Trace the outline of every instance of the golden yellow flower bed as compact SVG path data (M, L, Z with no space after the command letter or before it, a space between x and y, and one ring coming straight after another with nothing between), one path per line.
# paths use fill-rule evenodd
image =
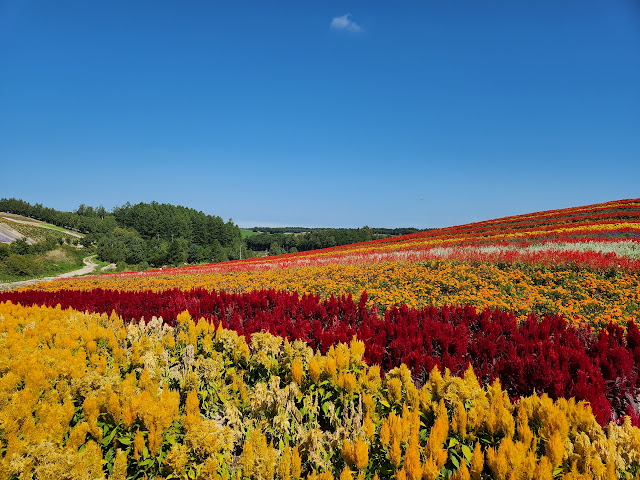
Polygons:
M404 365L381 378L379 368L362 363L364 344L354 339L350 345L340 344L323 356L299 342L292 343L266 333L254 334L250 340L202 321L196 323L184 312L174 329L153 318L148 324L125 326L119 317L42 307L25 307L0 303L0 478L104 478L115 479L152 478L361 479L602 478L635 478L640 471L640 430L627 423L600 428L587 405L564 399L556 401L534 395L512 404L498 382L483 389L469 369L462 379L433 371L424 386L416 387Z

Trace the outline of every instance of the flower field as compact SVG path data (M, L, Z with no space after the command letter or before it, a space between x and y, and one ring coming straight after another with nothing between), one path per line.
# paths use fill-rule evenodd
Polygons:
M605 325L611 321L623 325L640 317L640 200L636 199L514 217L468 225L427 231L405 236L315 251L207 265L90 277L48 283L37 288L51 291L60 289L89 290L96 288L133 291L146 290L161 291L174 288L245 292L263 289L285 290L318 295L324 298L350 294L359 298L366 290L369 306L380 310L403 305L413 308L471 305L478 309L497 308L513 311L523 321L531 312L540 315L562 315L575 324Z
M336 344L323 355L305 344L264 333L254 333L249 343L235 332L202 320L196 324L187 313L179 315L173 327L154 317L147 323L126 323L117 315L83 313L70 309L16 306L8 302L0 304L3 379L0 388L3 453L0 466L4 478L20 478L25 471L37 478L137 478L163 476L167 478L412 478L510 478L515 472L519 478L543 479L565 474L575 478L614 478L637 475L640 470L640 431L628 420L602 428L586 403L531 394L512 402L498 381L483 387L470 367L459 377L433 369L419 389L406 366L390 369L383 378L379 368L361 361L367 347L360 341Z
M358 264L339 264L316 266L214 272L207 274L136 275L100 276L44 284L37 289L52 291L63 289L80 290L107 289L137 291L163 291L175 288L188 290L200 288L233 292L249 292L262 289L283 290L319 295L323 298L352 294L356 298L367 292L369 307L377 307L380 311L395 306L405 305L411 308L440 307L446 305L472 305L478 309L499 308L514 311L521 320L533 312L539 315L554 314L562 315L576 323L602 324L611 321L624 325L629 321L638 319L640 300L640 271L595 270L528 264L482 262L424 261L415 262L370 262Z
M640 248L640 199L517 216L317 251L209 265L68 279L0 294L0 478L136 478L377 479L638 478L640 474Z

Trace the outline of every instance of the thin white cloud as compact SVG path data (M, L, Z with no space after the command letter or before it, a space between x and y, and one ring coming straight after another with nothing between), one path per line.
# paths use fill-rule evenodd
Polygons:
M350 19L351 14L348 13L342 16L333 18L329 27L335 30L341 30L358 33L363 31L362 27Z

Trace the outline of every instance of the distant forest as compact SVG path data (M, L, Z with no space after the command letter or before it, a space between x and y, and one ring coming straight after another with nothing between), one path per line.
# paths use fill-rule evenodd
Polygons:
M368 241L393 235L403 235L420 231L414 228L400 228L396 229L372 228L366 226L356 229L307 228L301 227L269 228L253 228L254 232L261 232L244 239L248 248L254 251L267 251L272 254L288 253L326 248Z
M328 230L337 231L344 231L355 230L352 228L337 228L315 227L254 227L252 231L257 232L273 234L284 233L303 233L324 231ZM378 228L364 227L370 229L373 234L387 236L406 235L418 232L422 230L415 228Z
M110 211L101 206L93 207L82 204L74 212L63 212L38 204L32 205L22 200L1 198L0 211L17 214L83 233L82 246L94 248L100 261L117 264L122 268L134 266L138 269L162 266L218 262L243 258L311 250L368 241L393 235L401 235L420 231L414 228L391 229L366 227L354 229L309 228L299 227L273 228L254 228L254 234L242 240L241 229L230 219L226 222L219 216L208 215L194 209L155 202L132 205L127 203Z

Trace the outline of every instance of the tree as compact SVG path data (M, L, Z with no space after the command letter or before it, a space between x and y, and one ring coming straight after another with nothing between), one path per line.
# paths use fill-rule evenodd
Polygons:
M167 263L176 266L183 264L187 260L186 243L182 238L176 238L171 241L168 248L167 253Z
M208 248L208 252L205 254L205 258L207 258L211 261L215 263L226 261L229 259L225 251L222 246L218 240L214 240Z
M147 247L148 255L148 262L155 267L160 267L168 263L167 258L167 242L153 238L148 242Z
M144 241L136 236L132 234L126 238L126 256L125 261L129 264L137 264L142 262L146 260L146 246Z
M31 247L27 241L23 237L10 244L10 248L12 252L18 255L25 255L31 253Z
M276 242L274 242L270 245L269 250L269 254L270 256L275 255L279 255L283 253L283 251L279 244Z
M188 263L201 263L204 259L204 248L197 244L192 244L188 247L187 254L187 259Z

